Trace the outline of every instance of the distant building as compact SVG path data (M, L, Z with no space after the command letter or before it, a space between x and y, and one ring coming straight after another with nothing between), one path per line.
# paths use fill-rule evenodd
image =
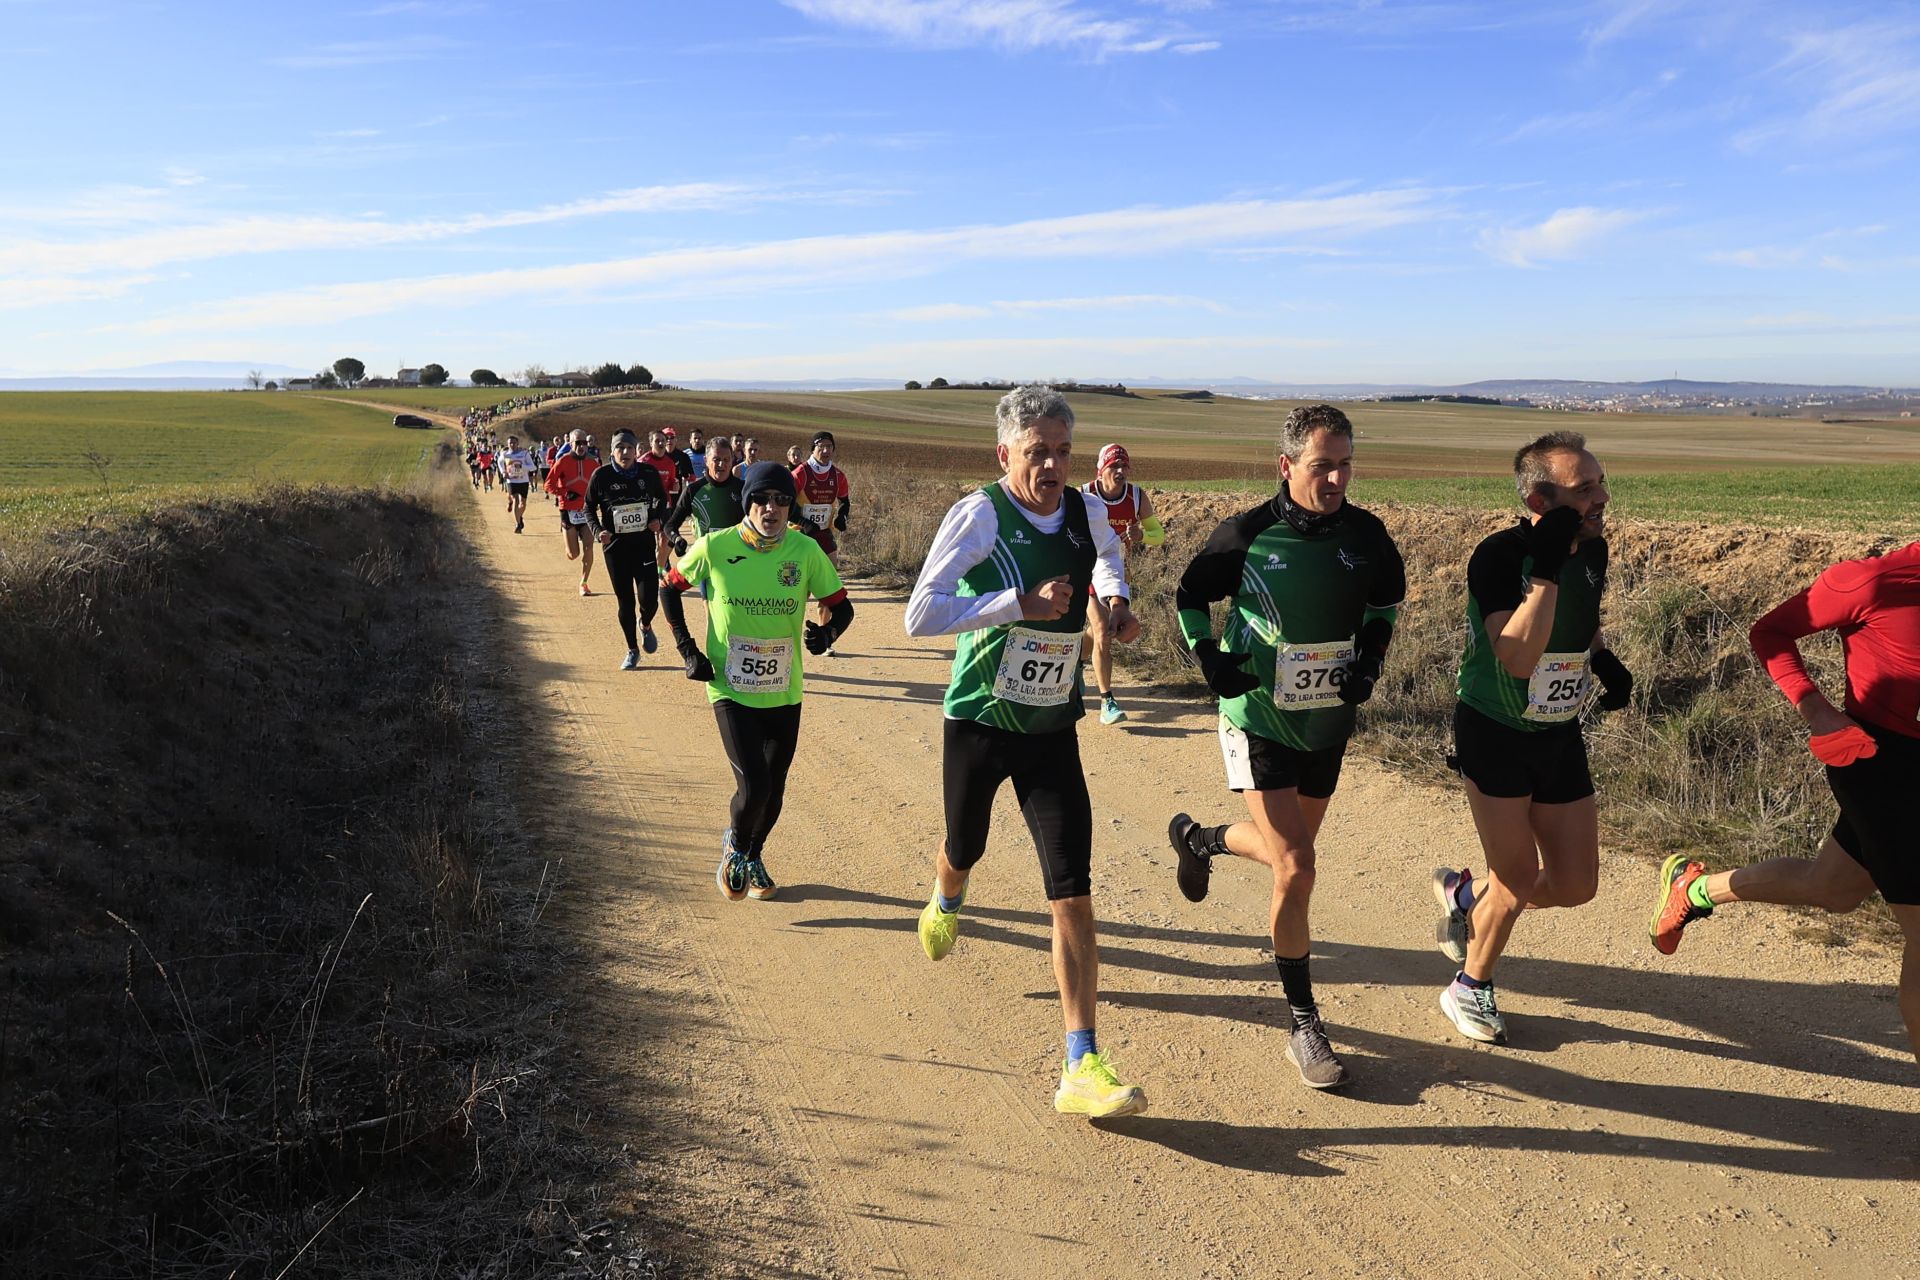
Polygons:
M422 381L422 370L417 368L401 368L396 375L396 384L402 386L420 386Z
M314 379L310 377L288 379L286 389L293 391L302 391L314 389Z
M550 374L535 384L536 385L565 388L580 388L591 387L593 383L591 375L584 372L568 372L557 374Z

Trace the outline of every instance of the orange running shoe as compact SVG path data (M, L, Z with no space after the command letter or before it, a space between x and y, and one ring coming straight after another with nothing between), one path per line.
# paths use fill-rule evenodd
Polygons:
M1707 872L1704 865L1697 861L1688 860L1685 854L1674 854L1666 859L1661 869L1661 891L1658 903L1649 923L1649 934L1654 948L1662 954L1671 955L1677 952L1685 926L1694 920L1711 916L1711 908L1703 909L1693 903L1688 894L1689 887Z

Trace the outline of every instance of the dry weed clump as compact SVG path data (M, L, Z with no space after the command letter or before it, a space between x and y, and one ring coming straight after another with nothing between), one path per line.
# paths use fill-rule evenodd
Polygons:
M1752 621L1835 560L1903 542L1916 530L1881 539L1704 522L1685 524L1616 518L1610 542L1613 563L1606 609L1608 642L1637 677L1631 707L1593 720L1588 740L1611 838L1645 851L1691 850L1719 865L1812 851L1832 821L1832 803L1799 721L1751 657L1745 635ZM1465 563L1476 542L1508 522L1505 516L1385 503L1377 508L1406 557L1410 590L1385 674L1361 721L1358 748L1417 777L1443 781L1465 616ZM1128 563L1135 610L1146 625L1140 642L1117 651L1129 678L1203 695L1203 685L1187 659L1175 622L1174 591L1185 566L1221 519L1265 500L1265 494L1149 491L1169 531L1166 547L1134 554ZM940 517L959 493L952 483L906 475L887 478L868 527L849 540L848 570L909 582L916 576ZM1842 679L1838 643L1829 635L1804 644L1815 678L1836 691Z
M556 875L519 844L510 787L490 784L471 704L516 697L512 684L475 663L463 633L484 588L448 515L427 495L283 488L154 514L122 527L0 543L0 1112L8 1129L0 1182L0 1253L7 1276L430 1275L579 1274L581 1186L597 1159L578 1132L559 1056L558 946L537 922Z

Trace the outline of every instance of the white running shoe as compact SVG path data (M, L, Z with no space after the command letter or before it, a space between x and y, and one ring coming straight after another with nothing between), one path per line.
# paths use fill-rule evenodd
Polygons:
M620 670L625 671L633 671L638 669L640 665L640 656L638 650L630 649L621 663Z
M1459 908L1457 893L1463 882L1471 895L1471 870L1456 871L1443 867L1435 869L1432 875L1432 891L1443 912L1443 917L1436 926L1435 935L1441 952L1457 965L1465 963L1467 951L1467 943L1471 936L1471 922L1469 914Z
M1441 1009L1461 1034L1473 1040L1490 1043L1506 1043L1506 1030L1503 1017L1498 1010L1492 985L1476 988L1466 986L1456 978L1441 994L1439 1001Z

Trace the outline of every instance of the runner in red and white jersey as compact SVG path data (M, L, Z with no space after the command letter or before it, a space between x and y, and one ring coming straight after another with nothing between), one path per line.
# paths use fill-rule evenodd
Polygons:
M586 501L590 480L599 463L586 452L587 436L583 430L572 431L567 451L555 458L544 485L545 490L557 500L565 533L569 560L579 559L582 563L579 592L583 597L592 595L589 580L594 558L594 541L588 528Z
M800 505L794 516L796 525L816 540L832 563L837 552L836 532L847 531L850 506L850 489L846 474L835 465L836 443L831 432L819 431L812 438L810 455L791 470ZM828 623L828 611L821 605L821 626Z
M1105 506L1107 520L1127 552L1142 546L1157 547L1164 543L1164 530L1154 513L1150 498L1140 486L1131 482L1130 456L1122 444L1108 443L1099 452L1095 479L1082 486L1084 492L1100 499ZM1110 725L1125 721L1126 715L1112 693L1112 636L1104 603L1095 595L1088 613L1088 637L1094 671L1101 698L1100 723Z
M668 510L676 502L684 481L692 479L692 470L684 455L674 448L676 433L673 427L651 429L648 434L648 450L639 459L640 463L655 468L668 495ZM667 543L663 532L657 535L656 562L663 571L670 565Z
M491 492L493 488L495 461L494 445L490 438L483 437L476 448L475 463L478 477L485 492Z
M1677 853L1662 866L1660 895L1649 929L1655 948L1668 955L1677 949L1686 926L1727 902L1752 901L1817 907L1836 914L1854 910L1877 889L1891 908L1906 938L1898 1002L1916 1058L1920 1060L1920 847L1914 840L1916 788L1920 788L1920 542L1882 556L1843 561L1825 569L1811 586L1764 615L1749 632L1754 652L1810 729L1809 750L1822 761L1841 814L1814 859L1776 858L1710 876L1702 864ZM1796 642L1824 630L1839 633L1846 664L1844 711L1837 709L1807 674Z

